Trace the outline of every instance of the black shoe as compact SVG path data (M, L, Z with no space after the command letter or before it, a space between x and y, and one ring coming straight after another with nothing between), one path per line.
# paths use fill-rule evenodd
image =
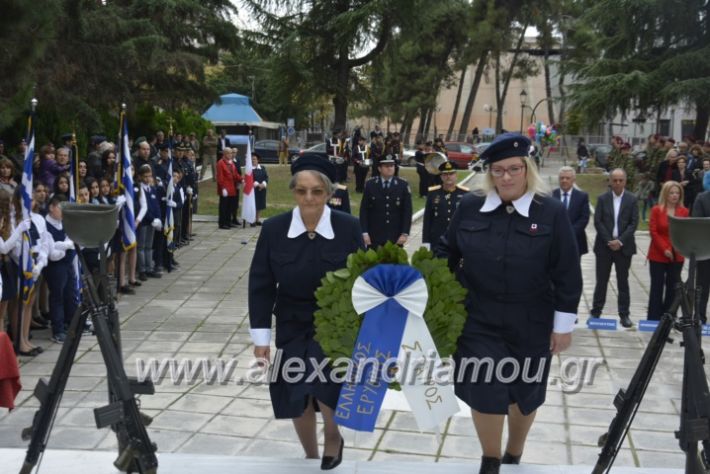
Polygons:
M590 315L591 318L600 318L602 312L592 311Z
M262 221L258 221L254 224L257 226L262 226Z
M126 294L133 295L135 294L135 290L129 286L128 285L124 285L124 286L119 288L119 292L122 294Z
M501 464L516 464L514 465L520 464L521 456L522 455L516 456L512 455L506 451L503 456L501 460Z
M157 279L162 278L162 273L154 271L150 272L146 272L146 276L150 278L155 278Z
M147 281L148 279L147 275L144 273L140 273L138 279L141 281Z
M256 227L256 223L252 223L251 222L250 227L254 228L252 227Z
M224 226L219 226L219 229L231 229L231 226L229 225L222 225Z
M31 322L31 324L30 329L35 330L39 330L46 329L50 326L49 325L47 321L42 321L33 318Z
M483 456L481 460L479 474L498 474L500 470L501 460L495 457L491 457Z
M321 470L329 470L333 469L339 465L342 461L343 450L344 446L344 440L341 436L341 440L338 457L327 456L323 455L321 465Z
M129 282L129 285L134 287L138 287L142 286L142 283L139 281L132 281L134 282Z
M633 324L628 315L620 315L620 319L621 325L625 328L629 328L633 327Z

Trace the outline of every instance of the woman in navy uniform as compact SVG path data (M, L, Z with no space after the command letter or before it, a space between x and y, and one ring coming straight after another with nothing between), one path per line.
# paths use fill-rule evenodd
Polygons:
M342 458L343 441L333 417L341 385L319 380L305 382L313 370L311 358L321 362L325 356L320 346L314 339L313 313L318 309L314 293L327 272L345 267L347 255L364 247L358 219L341 212L332 210L325 205L334 189L335 165L315 154L305 154L292 164L291 169L293 176L289 186L297 203L295 210L265 220L257 243L249 274L249 298L250 334L255 345L254 354L256 358L270 360L272 314L276 316L276 347L282 351L273 369L278 372L277 380L269 385L272 404L276 418L291 418L307 457L318 458L316 411L321 410L325 426L324 452L321 469L331 469L338 465ZM305 362L304 376L295 383L284 380L279 362L297 357ZM326 378L330 381L330 369L325 369Z
M467 194L462 200L438 249L438 255L448 257L450 269L457 271L469 291L466 302L468 318L457 344L456 358L458 371L455 387L456 394L471 407L473 420L483 451L480 473L499 473L500 464L516 464L520 462L526 438L538 407L544 403L551 356L569 347L582 287L581 273L575 236L565 209L559 201L547 195L535 166L528 156L530 141L520 134L506 133L498 136L482 155L489 165L484 192ZM501 460L502 429L507 414L509 436L504 455ZM486 377L486 366L480 361L493 361L493 377ZM516 366L521 371L516 375L513 371ZM476 379L474 369L479 361Z

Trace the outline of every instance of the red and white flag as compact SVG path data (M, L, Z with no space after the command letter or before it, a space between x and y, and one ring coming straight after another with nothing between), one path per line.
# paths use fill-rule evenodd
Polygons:
M254 190L254 185L253 170L251 150L251 140L247 140L247 145L245 169L243 179L243 201L241 218L245 221L251 224L256 221L256 210Z

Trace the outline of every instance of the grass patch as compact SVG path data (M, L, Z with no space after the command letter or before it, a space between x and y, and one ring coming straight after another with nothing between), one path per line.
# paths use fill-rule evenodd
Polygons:
M277 165L273 166L266 165L269 176L269 184L267 189L266 208L259 217L269 217L282 213L291 209L296 205L288 186L291 177L290 167ZM200 183L199 188L200 195L199 200L199 215L218 215L218 208L219 198L216 188L216 183L209 180ZM414 167L402 167L400 171L400 176L408 181L412 190L412 198L413 212L423 208L426 202L426 198L420 198L417 191L419 178ZM350 197L352 214L358 216L362 194L354 191L354 177L351 172L348 187ZM460 170L459 179L464 179L468 173Z
M576 182L579 188L583 190L589 194L591 204L596 208L598 197L609 189L608 186L608 176L601 174L577 174L576 178ZM641 220L641 215L642 203L639 201L639 224L637 230L648 231L648 223ZM649 210L647 218L651 215Z

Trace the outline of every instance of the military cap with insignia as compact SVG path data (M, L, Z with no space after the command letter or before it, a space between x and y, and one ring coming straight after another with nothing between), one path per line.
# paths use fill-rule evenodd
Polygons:
M528 157L531 144L530 139L518 133L507 132L499 135L492 142L484 151L479 158L485 161L487 165L505 159L513 157Z
M335 182L336 174L336 169L334 164L329 159L326 153L306 153L291 163L291 174L294 175L300 171L311 170L320 172L329 178L331 182Z
M64 142L71 141L73 138L73 134L71 133L65 133L61 135L61 140Z
M438 168L438 169L441 174L450 173L454 173L457 171L456 170L450 161L447 160L442 163Z
M158 150L162 151L167 150L171 149L170 148L169 144L165 142L162 143L157 145Z
M394 156L389 154L387 155L379 161L378 166L380 165L387 164L393 164L395 163Z

